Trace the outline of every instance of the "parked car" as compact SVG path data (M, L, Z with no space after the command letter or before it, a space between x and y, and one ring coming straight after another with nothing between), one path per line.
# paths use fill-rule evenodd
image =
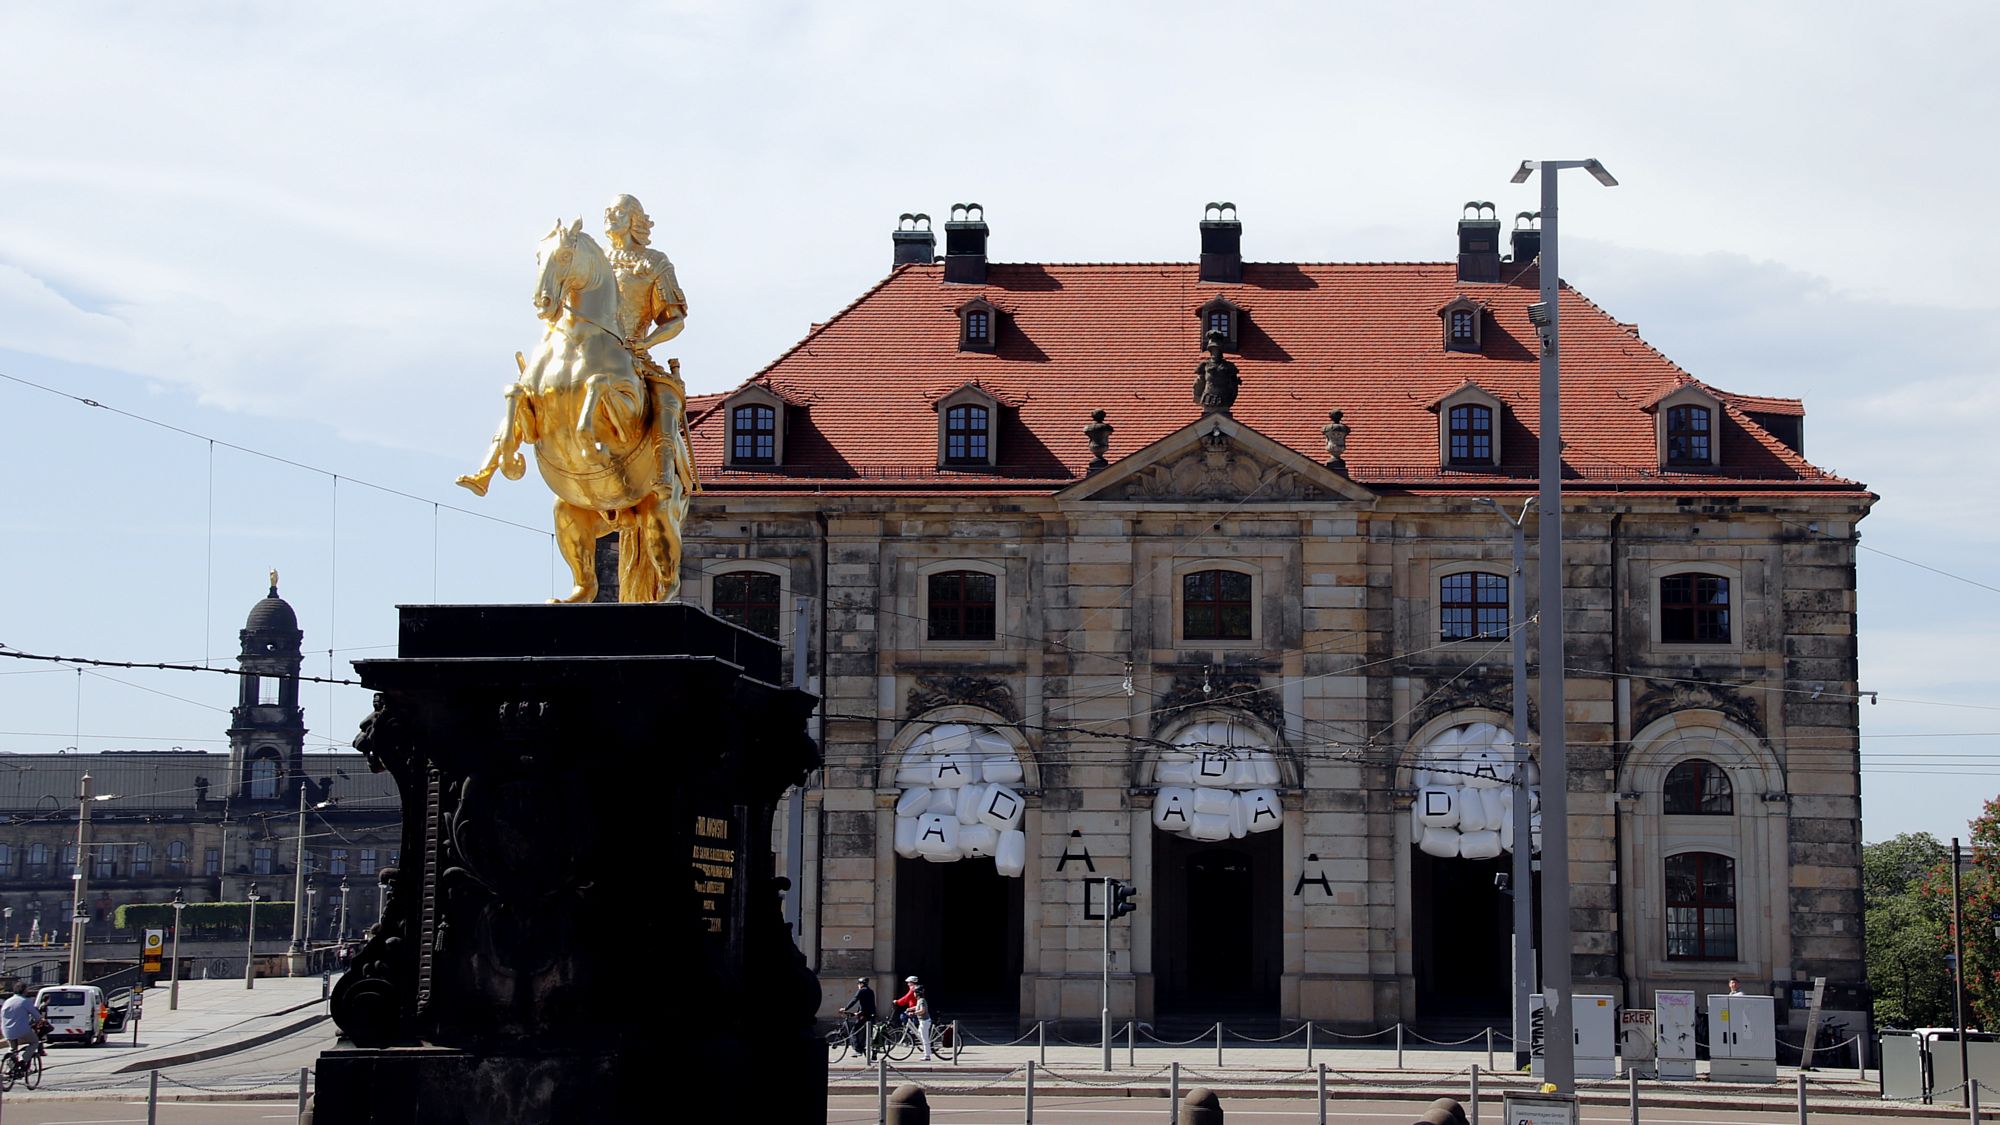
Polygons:
M48 1037L51 1042L71 1042L87 1046L101 1044L105 1041L105 1021L108 1013L103 990L90 984L43 987L36 995L36 1004L52 1027Z

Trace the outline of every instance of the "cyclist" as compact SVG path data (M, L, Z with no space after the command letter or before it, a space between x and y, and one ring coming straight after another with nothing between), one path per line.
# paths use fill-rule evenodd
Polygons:
M849 1020L849 1043L852 1050L866 1062L868 1057L868 1039L870 1030L877 1018L876 1000L868 978L858 978L855 994L839 1010Z
M28 996L25 982L17 982L10 997L0 1007L0 1037L5 1037L9 1055L19 1063L27 1063L41 1050L40 1039L34 1027L40 1016L34 1001ZM24 1046L28 1049L24 1056L20 1051Z
M896 1022L900 1024L908 1019L917 1002L921 992L919 979L915 974L904 977L906 992L892 1002Z

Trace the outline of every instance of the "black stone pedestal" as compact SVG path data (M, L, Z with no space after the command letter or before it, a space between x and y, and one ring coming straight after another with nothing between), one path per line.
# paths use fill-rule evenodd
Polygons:
M678 603L543 606L404 607L397 658L356 662L363 682L379 693L355 745L396 779L403 801L402 866L385 874L385 917L332 995L343 1045L320 1056L313 1125L495 1125L499 1123L700 1120L727 1108L732 1119L825 1122L825 1050L812 1031L820 990L784 925L770 846L773 808L820 760L805 728L813 697L782 685L778 644Z

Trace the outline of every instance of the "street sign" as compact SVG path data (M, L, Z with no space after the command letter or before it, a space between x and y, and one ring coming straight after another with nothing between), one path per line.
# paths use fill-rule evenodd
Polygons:
M1504 1096L1504 1120L1507 1125L1579 1125L1578 1107L1573 1095L1506 1092Z
M144 931L142 950L142 971L149 974L158 974L161 970L165 931L163 929L149 928Z

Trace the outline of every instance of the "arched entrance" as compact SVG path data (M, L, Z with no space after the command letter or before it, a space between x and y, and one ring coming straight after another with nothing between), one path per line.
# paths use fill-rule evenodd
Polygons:
M1416 790L1406 851L1411 957L1416 1019L1428 1023L1468 1020L1504 1022L1512 1008L1513 926L1512 848L1530 843L1516 840L1512 827L1512 803L1525 792L1538 830L1537 788L1516 788L1513 735L1495 722L1444 723L1426 738L1412 763L1410 781ZM1540 880L1536 875L1527 889L1533 910Z

